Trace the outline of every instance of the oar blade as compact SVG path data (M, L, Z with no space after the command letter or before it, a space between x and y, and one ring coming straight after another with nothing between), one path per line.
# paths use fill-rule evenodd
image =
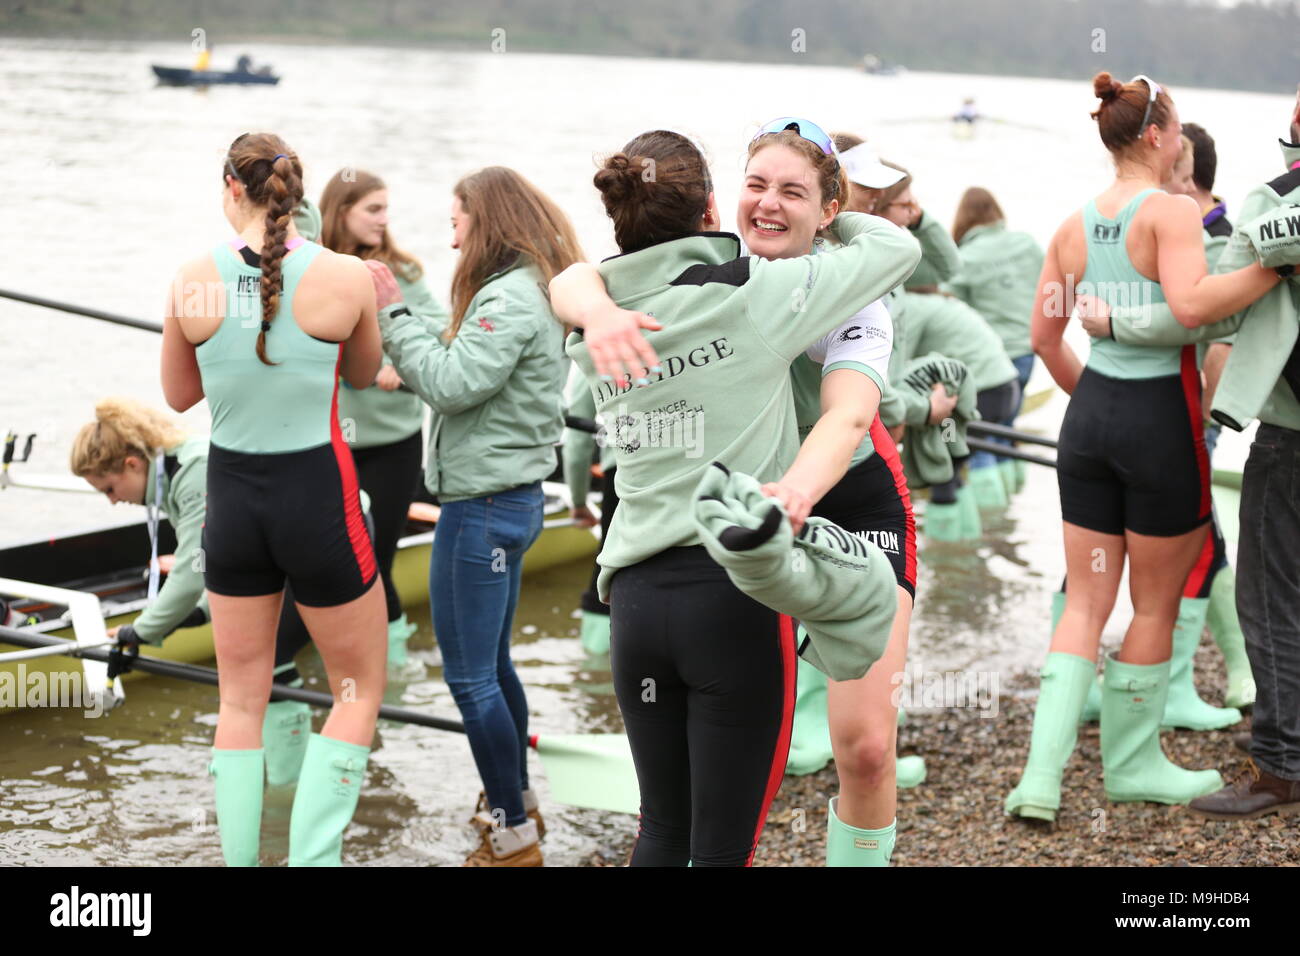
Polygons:
M632 814L639 813L640 800L639 789L630 749L626 736L617 734L589 734L585 735L550 735L537 737L534 745L545 769L552 799L558 802L580 807Z

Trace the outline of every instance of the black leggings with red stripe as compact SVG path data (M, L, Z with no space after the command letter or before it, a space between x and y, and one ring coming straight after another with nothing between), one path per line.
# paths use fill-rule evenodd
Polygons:
M701 546L671 549L616 573L611 586L611 669L638 776L641 799L640 828L630 865L637 866L749 866L772 799L781 784L788 753L795 686L795 648L791 621L741 593Z
M1202 425L1200 380L1193 345L1183 349L1181 374L1143 379L1116 379L1085 367L1072 394L1059 433L1056 466L1063 521L1108 535L1121 535L1128 531L1144 535L1170 537L1189 533L1209 520L1211 511L1210 475Z

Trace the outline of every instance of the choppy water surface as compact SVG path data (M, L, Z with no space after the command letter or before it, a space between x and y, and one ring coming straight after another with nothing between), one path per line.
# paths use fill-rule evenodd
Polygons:
M249 46L256 60L272 62L285 79L276 88L155 88L148 64L189 64L188 36L175 44L0 41L0 116L5 116L4 182L21 185L7 204L0 248L0 286L157 320L164 290L176 267L228 235L219 202L221 160L228 142L244 130L275 129L301 154L313 197L335 170L349 164L377 172L389 183L393 236L425 262L432 290L445 292L454 262L447 218L451 186L461 174L485 164L517 167L568 210L590 257L613 253L609 227L590 184L594 154L615 149L644 127L667 125L696 135L711 153L724 220L734 207L745 145L759 123L777 115L802 115L864 134L916 176L915 193L929 212L948 222L965 187L985 185L999 197L1013 227L1032 231L1044 245L1059 221L1108 181L1109 165L1086 113L1093 107L1089 82L922 74L885 78L830 68L317 46ZM54 709L0 719L0 863L215 864L221 860L205 770L216 711L215 690L155 678L130 684L128 706L99 721ZM1037 666L1045 649L1049 592L1063 572L1054 474L1032 466L1027 487L977 546L924 547L910 656L928 672L969 669L996 678ZM128 394L161 407L157 336L0 300L0 426L39 435L29 470L63 473L72 436L103 394ZM370 864L456 864L473 845L467 822L480 786L463 737L415 727L382 725L368 784L345 848L349 861ZM514 651L538 730L602 732L621 729L605 661L585 658L572 616L589 568L579 565L525 578ZM1175 89L1182 119L1203 123L1219 142L1219 191L1234 212L1249 187L1279 173L1275 139L1284 130L1290 97ZM0 545L138 518L134 508L112 509L98 497L0 491ZM577 864L634 824L631 818L546 804L548 863ZM391 702L453 717L456 709L435 665L422 680L392 687ZM983 113L1028 125L986 124L972 140L955 140L942 120L966 96L975 96ZM287 845L288 805L272 794L264 820L264 862L281 862ZM1060 395L1020 425L1054 435L1066 402ZM1243 461L1248 439L1230 434L1220 443L1219 467ZM429 662L436 661L426 613L415 645ZM207 431L206 405L184 416L195 431ZM1121 607L1107 639L1118 640L1126 617ZM319 663L308 652L302 669L319 677ZM1031 393L1051 384L1039 368Z

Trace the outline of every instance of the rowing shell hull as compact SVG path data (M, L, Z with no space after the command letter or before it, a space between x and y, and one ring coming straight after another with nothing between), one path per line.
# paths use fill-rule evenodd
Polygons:
M600 542L591 531L567 525L546 527L524 558L524 575L532 574L596 555ZM428 608L429 565L433 535L432 531L403 538L393 564L393 579L404 607L415 609ZM15 709L25 696L19 684L20 676L29 688L33 681L43 681L46 687L52 687L51 678L54 674L81 673L81 661L67 656L51 656L26 661L0 664L0 716ZM142 647L142 653L150 657L186 663L200 663L212 660L214 655L212 629L209 625L179 630L168 637L162 647ZM108 628L130 623L139 613L139 607L123 613L106 613L105 621ZM567 510L547 514L547 525L555 525L567 518ZM71 627L42 632L71 639L74 635ZM0 642L0 653L20 649ZM133 672L125 677L127 681L150 676ZM38 671L45 674L45 678L32 678Z

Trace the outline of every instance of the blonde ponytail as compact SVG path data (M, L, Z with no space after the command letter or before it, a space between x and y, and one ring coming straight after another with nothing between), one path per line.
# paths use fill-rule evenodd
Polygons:
M74 439L70 459L71 470L77 477L100 476L123 471L126 457L133 455L147 462L156 449L172 447L184 439L185 434L170 418L129 398L111 397L101 400L96 406L96 421L83 426Z

